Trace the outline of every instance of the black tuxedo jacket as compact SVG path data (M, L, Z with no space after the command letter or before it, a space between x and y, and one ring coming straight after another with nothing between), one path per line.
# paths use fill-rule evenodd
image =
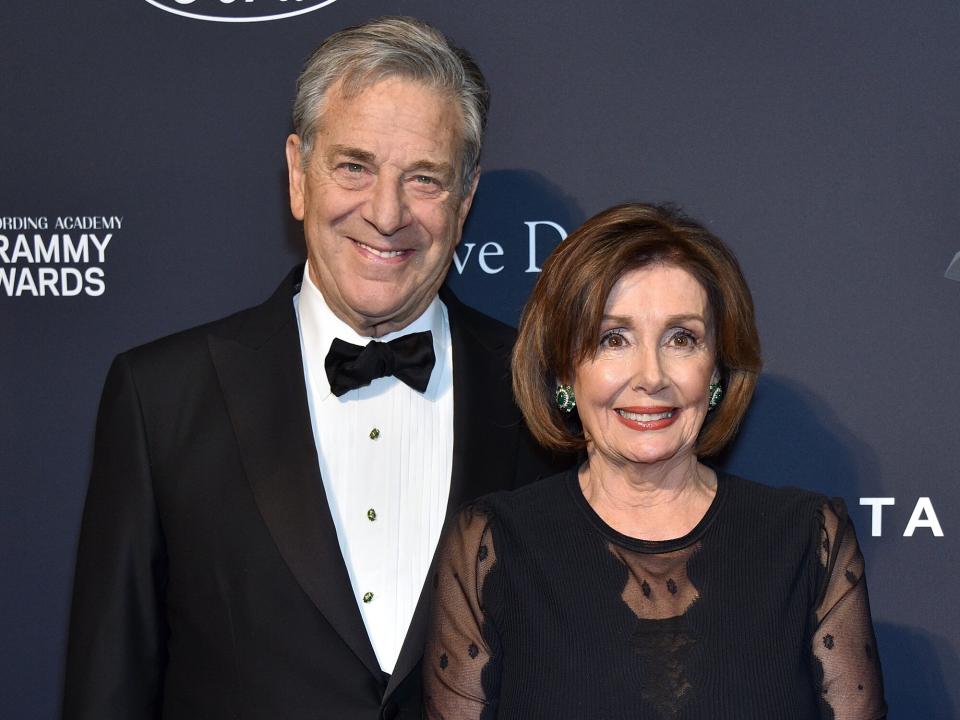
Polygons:
M118 355L108 375L98 417L92 474L81 529L67 656L63 717L69 720L234 720L365 719L420 716L420 661L430 593L423 592L392 677L381 673L354 597L324 493L309 416L297 325L292 300L303 272L296 268L265 304ZM454 363L454 450L449 511L480 494L525 483L552 470L555 463L538 450L525 429L510 392L509 359L514 331L442 294L449 311Z

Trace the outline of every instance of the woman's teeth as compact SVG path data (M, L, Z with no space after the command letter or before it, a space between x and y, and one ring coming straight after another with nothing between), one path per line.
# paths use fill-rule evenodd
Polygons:
M617 412L622 416L627 419L638 422L650 422L671 417L674 413L673 409L660 413L636 413L618 409Z

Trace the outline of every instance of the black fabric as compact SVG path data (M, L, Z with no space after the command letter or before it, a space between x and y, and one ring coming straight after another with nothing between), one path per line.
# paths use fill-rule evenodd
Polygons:
M430 331L407 334L386 343L374 340L362 347L335 338L325 359L325 369L332 393L338 398L350 390L366 386L375 379L388 376L394 376L420 393L425 392L435 363L432 335Z
M511 493L496 493L464 509L442 544L437 565L432 623L424 658L424 692L429 717L462 720L570 718L588 720L802 720L806 719L875 720L886 717L882 681L869 610L862 558L843 502L800 490L771 488L720 473L717 494L705 516L686 537L651 543L615 532L594 512L580 491L576 469Z
M384 715L417 719L422 705L420 667L430 594L422 595L392 675L387 679L379 668L354 597L324 493L310 421L293 298L304 272L297 267L266 303L224 319L159 340L118 356L108 375L98 417L93 465L80 536L66 663L63 720L375 720ZM453 358L454 456L450 503L455 507L485 492L514 486L551 467L537 454L509 391L509 360L513 329L466 307L446 292L442 298L449 312Z

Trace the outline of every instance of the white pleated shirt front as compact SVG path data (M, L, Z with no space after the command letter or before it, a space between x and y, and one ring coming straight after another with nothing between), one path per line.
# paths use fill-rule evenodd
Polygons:
M453 364L447 308L437 297L418 319L402 330L377 339L384 343L412 332L432 331L436 362L426 391L422 395L394 377L378 378L369 385L338 397L332 395L323 363L334 337L363 347L373 338L361 336L331 312L305 267L301 291L294 299L298 320L310 414L324 488L355 597L382 671L392 673L441 533L449 496L453 449Z

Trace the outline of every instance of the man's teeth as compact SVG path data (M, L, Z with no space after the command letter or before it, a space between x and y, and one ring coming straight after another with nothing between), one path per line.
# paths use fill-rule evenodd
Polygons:
M671 417L673 416L675 410L671 410L660 413L636 413L623 410L616 410L622 416L633 421L642 422L650 422Z
M390 258L397 257L404 254L404 251L400 250L388 250L382 251L360 242L357 242L358 245L376 256L383 258Z

